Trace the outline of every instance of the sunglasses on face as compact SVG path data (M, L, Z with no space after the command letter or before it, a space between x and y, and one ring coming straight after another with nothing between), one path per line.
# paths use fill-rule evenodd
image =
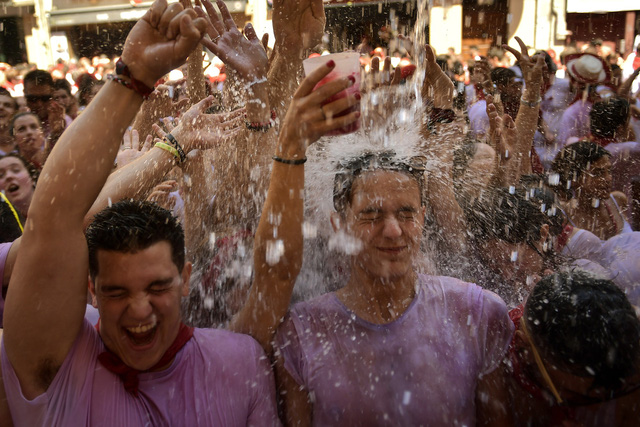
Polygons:
M34 103L39 101L44 103L48 102L52 99L52 95L26 95L25 98L28 103Z

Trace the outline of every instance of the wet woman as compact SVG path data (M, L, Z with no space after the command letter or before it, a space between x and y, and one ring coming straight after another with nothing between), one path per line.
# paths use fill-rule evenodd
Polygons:
M17 114L13 119L11 123L11 134L13 135L18 151L26 160L32 164L40 171L46 159L45 144L45 139L41 123L37 115L33 113L26 112Z
M587 230L591 232L604 241L618 234L632 232L631 226L625 217L627 202L626 196L620 192L611 192L611 162L609 152L593 142L581 141L569 145L557 154L552 165L552 171L558 175L559 182L556 187L560 193L566 197L565 211L571 224L575 227Z
M277 334L277 374L287 423L297 425L372 425L390 422L401 425L424 424L501 424L506 416L498 367L505 353L512 331L504 302L494 294L474 285L451 278L420 275L414 267L423 234L425 207L424 161L374 153L345 161L335 179L334 204L336 210L331 217L332 228L358 241L359 250L348 258L350 273L341 289L293 307ZM325 105L327 99L354 83L347 79L334 80L313 92L314 86L332 70L335 64L329 62L305 78L296 93L284 121L274 159L269 197L276 198L293 214L275 238L284 244L286 262L290 264L289 275L297 275L302 249L304 166L306 148L326 133L358 120L358 111L339 117L339 113L356 104L359 96L351 95ZM269 297L288 304L291 288L269 290Z

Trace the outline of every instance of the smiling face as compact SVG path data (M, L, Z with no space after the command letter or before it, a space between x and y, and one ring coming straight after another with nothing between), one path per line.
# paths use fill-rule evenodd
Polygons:
M30 159L44 147L44 136L39 122L36 116L32 114L26 114L15 119L13 127L13 134L20 153L24 156Z
M187 295L191 266L188 262L180 273L171 256L171 245L166 241L161 241L135 253L126 253L102 250L96 251L99 269L95 278L90 284L94 304L100 312L100 333L104 344L128 366L140 370L147 370L155 365L174 341L177 336L181 320L180 313L181 297Z
M352 258L356 269L363 272L372 279L398 279L412 272L413 258L418 251L424 223L425 208L421 206L419 186L416 180L404 173L392 171L379 170L363 173L353 183L351 203L344 214L347 232L362 241L362 250Z
M34 190L34 182L25 165L19 158L11 156L7 156L0 159L0 191L4 191L10 202L18 207L27 209L31 201Z

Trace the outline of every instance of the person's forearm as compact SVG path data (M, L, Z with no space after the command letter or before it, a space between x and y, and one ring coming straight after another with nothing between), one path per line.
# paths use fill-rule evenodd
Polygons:
M298 79L302 74L302 68L303 50L299 48L287 47L276 44L274 50L273 59L270 66L268 74L269 90L269 96L270 102L278 117L284 118L294 93L298 87Z
M517 134L516 143L513 150L511 161L507 163L507 168L506 175L510 185L515 185L522 174L528 174L532 172L531 159L531 149L539 118L540 101L541 99L539 83L530 83L522 96L522 99L515 123Z
M285 164L274 160L269 189L255 237L254 250L254 281L247 301L230 325L231 330L252 335L263 347L268 354L271 350L271 341L279 322L287 312L296 278L302 266L303 249L302 225L304 214L304 165ZM276 156L285 159L303 158L305 154L298 141L288 144L280 144L276 150ZM282 252L278 253L277 245L282 245Z
M175 159L172 154L162 149L155 147L134 161L117 170L110 175L94 203L85 217L85 227L92 221L94 215L107 207L109 203L115 203L124 199L142 199L153 187L159 183L168 172L172 169L175 164Z
M54 229L63 230L62 224L82 224L85 215L95 200L108 177L125 130L135 115L142 102L142 97L134 92L115 82L108 82L81 116L76 119L60 138L52 151L39 179L39 183L33 198L29 214L29 221L37 225L55 225ZM85 143L78 143L79 139Z

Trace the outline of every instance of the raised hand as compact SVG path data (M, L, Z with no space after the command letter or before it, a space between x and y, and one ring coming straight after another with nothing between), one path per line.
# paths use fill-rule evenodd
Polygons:
M486 111L489 118L490 128L489 133L491 146L492 144L496 151L498 167L504 164L505 161L509 160L512 155L514 147L517 141L517 130L513 119L507 114L500 116L494 102L493 96L488 95L486 99L487 103Z
M181 145L186 153L195 149L207 149L217 147L231 140L243 129L244 115L244 109L236 110L230 113L216 114L206 114L205 112L213 103L213 96L209 96L193 106L181 117L180 122L171 132Z
M183 5L179 3L168 5L166 0L157 0L152 5L148 12L140 19L130 32L125 43L122 58L123 62L127 64L133 77L152 87L159 78L176 67L182 65L205 33L207 23L205 19L197 17L196 12L192 9L184 10Z
M140 143L138 131L134 129L132 130L129 129L125 131L121 148L116 157L116 163L118 168L120 168L142 156L145 153L151 148L151 143L153 139L152 135L147 136L141 147Z
M453 105L454 84L436 62L435 54L430 45L425 45L426 52L425 59L425 78L422 89L422 95L423 99L433 99L433 104L434 108L447 109L451 109Z
M546 66L543 55L538 55L534 65L533 59L529 56L527 47L520 38L516 36L515 39L521 48L521 53L507 45L503 45L503 48L513 54L517 60L522 72L523 78L525 82L526 90L532 95L537 95L535 99L539 98L540 92L540 87L542 83L542 76L543 70Z
M262 81L266 78L268 67L268 60L265 49L250 23L245 26L244 32L245 36L238 30L232 17L223 1L217 0L216 3L220 11L220 17L209 0L203 0L202 4L208 13L199 8L195 9L199 16L207 21L207 33L210 38L203 38L201 43L222 60L226 64L232 67L242 79L249 83Z
M146 200L155 203L160 206L168 210L172 210L175 206L177 200L175 197L171 197L171 193L178 190L178 183L174 180L166 180L159 184L154 187L149 195Z
M360 115L359 110L342 116L337 117L339 113L343 112L357 103L360 98L360 94L356 93L323 105L330 98L355 83L355 79L351 76L332 81L315 90L315 86L334 69L335 65L334 61L328 61L325 66L320 66L306 77L294 95L281 129L277 155L287 159L302 158L308 146L330 131L344 127L359 119Z
M64 130L66 126L65 117L65 110L63 106L57 102L51 100L48 105L48 122L50 126L50 134L56 137L60 136Z
M276 42L276 46L280 46L285 48L302 49L308 49L313 47L321 42L325 27L326 19L324 11L323 0L274 0L273 5L273 25Z

